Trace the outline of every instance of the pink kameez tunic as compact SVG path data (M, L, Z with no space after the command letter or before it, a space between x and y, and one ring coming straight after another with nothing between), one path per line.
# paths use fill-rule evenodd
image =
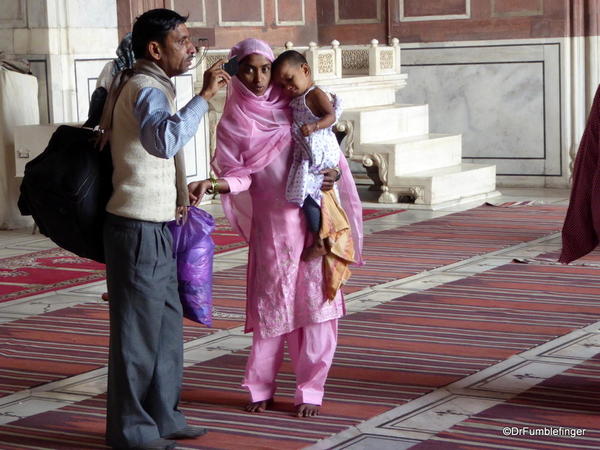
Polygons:
M322 257L305 263L299 258L307 242L307 227L304 216L298 206L286 200L285 193L287 178L292 158L292 146L275 157L264 169L246 177L225 177L231 189L231 195L247 190L250 195L253 211L249 243L247 299L245 332L255 331L263 338L279 336L313 323L319 323L342 317L345 312L343 295L340 291L331 303L326 300L324 293Z

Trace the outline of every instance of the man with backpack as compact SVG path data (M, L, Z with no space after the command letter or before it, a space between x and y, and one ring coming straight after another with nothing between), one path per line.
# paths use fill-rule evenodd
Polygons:
M155 9L142 14L135 22L132 33L132 45L136 60L133 71L122 71L113 82L100 125L108 132L113 164L113 192L107 205L103 236L110 310L110 334L106 440L114 448L174 449L176 439L194 438L207 432L203 428L187 426L184 416L178 409L183 367L182 309L178 294L175 262L172 252L172 239L166 223L185 213L185 207L189 204L182 148L196 133L203 116L208 110L208 100L231 79L221 67L224 61L219 61L205 72L202 91L177 112L175 106L175 90L170 78L188 71L196 52L185 24L186 18L169 9Z

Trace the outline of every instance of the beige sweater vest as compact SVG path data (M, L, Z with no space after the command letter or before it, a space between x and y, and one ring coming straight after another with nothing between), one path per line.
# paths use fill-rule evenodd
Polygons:
M153 156L144 149L140 140L140 125L134 114L134 106L140 90L146 87L158 88L164 92L171 104L171 113L175 112L174 101L159 83L149 76L138 74L131 78L124 87L116 102L113 117L113 125L110 141L113 165L113 193L106 207L107 212L120 216L140 220L155 222L165 222L175 219L177 196L174 159L165 159Z

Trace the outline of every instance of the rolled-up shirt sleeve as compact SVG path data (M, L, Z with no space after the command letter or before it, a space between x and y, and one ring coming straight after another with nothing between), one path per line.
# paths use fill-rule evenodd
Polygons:
M248 190L251 184L251 176L235 177L231 176L229 177L222 177L229 185L230 193L235 194Z
M140 123L140 141L145 149L154 156L167 159L173 157L195 135L204 115L208 110L208 104L205 99L199 96L195 96L183 107L175 113L171 114L170 104L165 94L159 89L150 87L141 89L136 100L133 113Z

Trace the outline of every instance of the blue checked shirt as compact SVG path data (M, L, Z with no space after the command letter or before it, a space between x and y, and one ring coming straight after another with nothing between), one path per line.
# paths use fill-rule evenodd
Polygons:
M140 139L143 146L151 155L164 159L172 158L196 133L204 115L208 110L208 104L204 98L196 95L183 107L173 115L167 98L162 91L156 88L142 88L139 93L134 108L134 115L140 123Z

